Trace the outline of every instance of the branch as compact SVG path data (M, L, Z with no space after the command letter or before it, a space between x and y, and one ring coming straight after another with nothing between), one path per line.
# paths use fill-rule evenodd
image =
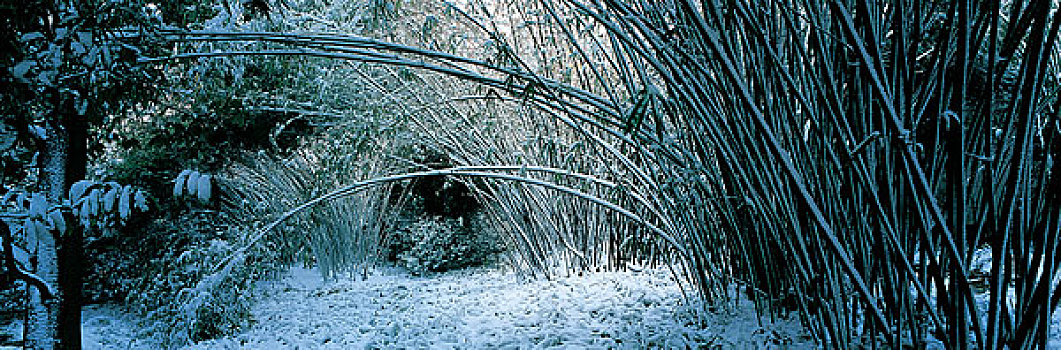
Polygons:
M40 292L43 299L47 300L56 298L58 294L54 288L37 275L26 271L18 264L14 256L13 239L10 226L4 221L0 219L0 239L2 239L3 251L3 262L7 272L11 274L17 279L21 280L34 287Z

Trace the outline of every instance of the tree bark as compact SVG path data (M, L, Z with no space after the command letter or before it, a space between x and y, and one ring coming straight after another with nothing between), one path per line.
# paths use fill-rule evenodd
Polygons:
M60 236L55 231L38 238L38 249L34 266L35 273L51 286L57 287L58 293L57 298L45 301L36 289L30 288L28 295L28 309L25 331L26 349L81 349L81 300L83 277L83 242L82 231L78 225L69 225L72 229ZM49 123L45 127L47 137L44 141L38 157L40 190L47 196L49 203L60 203L71 184L85 177L87 158L87 124L82 116L65 116L60 121Z
M24 346L28 349L53 349L57 347L58 333L57 324L59 316L59 300L61 300L63 291L58 290L57 298L45 300L39 290L35 288L28 288L27 319L24 338L25 342ZM38 238L38 245L39 249L36 256L35 273L44 282L52 286L57 286L59 278L57 251L57 243L53 235L48 234Z
M83 234L89 229L76 225L68 225L68 232L61 238L59 253L60 288L63 292L63 297L60 301L59 311L58 336L62 349L81 349L81 309L83 301L83 279L85 262L84 255ZM68 114L70 117L63 121L68 141L65 157L65 174L62 186L57 198L64 198L69 188L75 183L86 178L87 156L87 132L88 126L84 117Z
M55 299L44 300L40 292L34 288L28 288L28 310L25 331L25 348L30 349L52 349L61 348L58 327L60 316L60 306L67 292L60 285L59 256L59 237L51 232L36 238L38 243L34 265L34 272L48 285L55 286L58 292ZM68 138L58 123L49 123L45 126L46 136L38 155L40 189L47 197L50 203L57 203L61 199L66 176L67 162Z

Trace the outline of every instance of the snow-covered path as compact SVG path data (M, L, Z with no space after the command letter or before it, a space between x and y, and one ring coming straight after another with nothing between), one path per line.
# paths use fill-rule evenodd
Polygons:
M427 277L414 277L397 270L378 269L365 280L349 279L324 283L316 270L294 268L278 281L260 283L261 293L252 313L256 323L247 332L194 345L190 349L398 349L591 348L698 348L749 349L772 348L804 349L816 347L802 335L795 319L770 325L759 325L749 301L725 311L704 316L698 327L696 315L682 302L681 292L665 270L597 273L551 280L520 280L514 275L483 267ZM85 349L157 349L157 344L137 331L132 318L112 306L89 306L82 312ZM1054 312L1048 349L1061 349L1061 312ZM976 298L981 304L986 302L985 294ZM21 334L21 329L12 329L10 334Z
M272 349L457 348L519 348L696 348L702 345L721 345L725 348L764 348L787 344L785 348L813 347L802 337L796 321L764 327L759 326L749 304L727 313L710 317L705 327L697 327L689 307L682 304L680 291L665 270L598 273L560 279L522 281L513 275L490 269L474 269L427 277L415 277L396 271L380 271L364 280L351 280L323 283L316 271L296 268L280 281L266 284L266 293L253 312L257 323L245 333L197 344L193 349Z

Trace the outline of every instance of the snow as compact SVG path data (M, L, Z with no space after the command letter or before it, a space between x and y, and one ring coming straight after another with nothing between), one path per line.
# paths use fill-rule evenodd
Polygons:
M192 345L187 349L265 349L286 348L319 349L376 348L620 348L777 348L808 349L817 347L805 337L796 320L781 320L774 324L759 324L751 303L744 299L728 310L712 313L694 312L700 308L684 303L680 290L666 270L648 269L638 271L594 273L548 280L527 280L497 269L477 268L424 277L412 276L400 270L382 268L371 271L367 277L324 281L316 269L293 268L276 281L261 282L253 314L256 324L244 333ZM112 306L89 306L82 312L85 349L157 349L157 344L137 333L136 320ZM1048 349L1061 349L1061 312L1054 312ZM985 294L978 296L977 302L984 303Z
M396 270L379 270L362 281L353 279L324 283L315 270L295 268L283 279L266 286L266 294L253 311L257 324L245 333L194 345L192 349L293 348L346 349L357 348L679 348L720 345L726 347L758 348L788 343L793 348L813 348L813 344L802 338L797 320L784 321L780 324L759 326L750 304L741 304L738 309L704 318L705 327L698 326L694 308L682 302L680 290L665 270L647 270L643 272L607 272L547 280L524 280L498 270L479 268L429 277L415 277Z
M107 305L87 305L82 310L82 350L113 349L156 348L155 344L144 340L137 337L136 320L114 307Z
M14 320L14 321L4 325L0 325L0 333L10 336L14 336L20 338L23 333L23 322L20 320ZM21 349L20 347L10 346L6 346L0 345L0 350L14 350Z
M112 349L135 349L158 348L155 344L138 338L136 320L113 305L87 305L82 308L82 349L87 350ZM15 340L20 342L23 329L23 325L21 319L3 326L5 328L0 330L19 337ZM21 347L7 346L0 346L0 350L21 349Z

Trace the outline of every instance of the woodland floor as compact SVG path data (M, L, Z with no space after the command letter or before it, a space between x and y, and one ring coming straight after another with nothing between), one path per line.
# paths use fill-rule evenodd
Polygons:
M398 269L376 269L366 277L350 277L324 282L316 269L293 268L276 281L262 282L253 311L254 325L242 333L193 345L190 349L388 349L431 348L488 349L589 348L640 349L644 348L805 349L816 347L802 332L795 317L773 323L760 323L750 302L743 299L719 312L697 315L683 300L680 290L666 269L597 273L546 280L521 279L512 273L490 268L477 268L424 277L412 276ZM103 306L85 307L83 325L85 349L153 349L157 343L139 333L134 321L115 308ZM1061 349L1061 313L1054 313L1049 349Z
M784 348L793 349L814 348L813 344L802 335L796 319L760 325L750 302L745 301L726 311L702 317L700 325L691 308L682 301L681 292L666 270L656 270L598 273L548 280L521 280L513 274L493 269L479 268L425 277L412 276L398 270L377 270L365 279L353 278L324 282L316 270L295 268L279 281L262 283L263 293L253 312L256 324L244 333L197 344L192 349L359 349L458 348L465 349L608 348L631 349L654 348ZM149 347L147 343L138 342L127 325L107 309L87 309L85 318L86 348L132 348Z

